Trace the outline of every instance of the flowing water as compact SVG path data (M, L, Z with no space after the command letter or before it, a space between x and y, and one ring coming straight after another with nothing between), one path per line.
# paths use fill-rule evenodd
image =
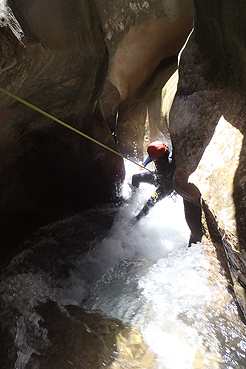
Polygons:
M10 326L14 336L14 347L18 350L12 367L3 367L3 369L24 369L32 353L39 352L42 346L46 346L49 342L47 331L40 324L40 318L33 308L39 302L45 301L48 297L64 306L71 305L79 306L91 311L96 309L140 329L145 343L150 347L156 357L153 369L246 368L246 327L239 317L236 303L228 287L229 283L217 258L213 246L199 243L188 248L189 232L184 216L182 199L177 196L164 199L155 206L146 217L133 226L129 226L131 220L155 189L149 185L143 183L133 197L128 184L132 174L138 170L133 164L126 162L127 177L122 189L122 195L127 201L123 206L97 209L91 215L96 222L91 228L81 234L73 224L80 221L76 217L68 219L42 231L41 235L31 249L17 256L10 265L1 285L3 326L3 332L7 332ZM83 235L89 245L88 252L81 254L78 245L83 243ZM102 221L110 223L111 218L115 220L104 235L102 231L104 224L97 226ZM43 256L43 263L38 256L51 247L55 256ZM65 240L64 253L55 248L62 243L61 239ZM51 227L55 227L57 236L50 232ZM38 346L33 342L38 339Z

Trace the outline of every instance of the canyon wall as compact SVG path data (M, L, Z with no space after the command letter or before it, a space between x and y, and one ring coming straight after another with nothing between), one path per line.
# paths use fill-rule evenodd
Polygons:
M137 150L139 158L142 153L146 116L148 112L152 138L159 136L160 128L167 131L160 115L162 88L177 67L177 56L192 27L194 9L192 1L147 1L123 2L78 0L71 2L39 0L34 2L21 0L17 1L9 0L8 5L1 4L1 23L0 34L2 55L0 73L0 87L12 93L115 150L127 155ZM71 131L1 92L0 179L1 222L0 231L2 248L1 261L14 253L14 248L38 227L100 203L112 201L117 195L118 186L124 177L124 168L122 158Z

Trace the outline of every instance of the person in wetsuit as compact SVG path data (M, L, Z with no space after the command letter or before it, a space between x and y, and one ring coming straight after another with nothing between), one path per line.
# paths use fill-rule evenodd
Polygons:
M173 178L175 170L175 166L174 157L170 158L170 153L167 146L160 141L154 141L148 146L147 151L149 155L143 164L145 168L150 162L154 161L156 169L156 173L151 173L151 172L136 174L132 176L132 185L134 188L138 188L140 183L143 182L151 184L156 186L156 191L150 198L139 213L136 216L134 222L139 220L146 215L147 215L151 208L159 201L173 192Z

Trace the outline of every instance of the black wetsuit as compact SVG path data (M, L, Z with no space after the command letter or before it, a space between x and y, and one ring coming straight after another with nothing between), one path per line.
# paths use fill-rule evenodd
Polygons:
M153 160L149 156L142 165L147 166L151 161L155 162L156 169L156 173L142 173L133 175L132 180L132 185L137 188L141 182L152 184L156 186L156 191L147 202L140 212L139 212L135 218L136 221L140 219L144 216L148 214L149 210L154 206L156 202L171 194L173 190L173 178L175 170L175 165L174 158L170 159L169 155L168 151L161 156L161 157Z

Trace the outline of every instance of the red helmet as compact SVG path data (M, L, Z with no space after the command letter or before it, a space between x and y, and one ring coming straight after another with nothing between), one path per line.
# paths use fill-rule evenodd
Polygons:
M168 152L168 147L160 141L154 141L148 146L147 151L151 159L155 159L161 157L164 153Z

